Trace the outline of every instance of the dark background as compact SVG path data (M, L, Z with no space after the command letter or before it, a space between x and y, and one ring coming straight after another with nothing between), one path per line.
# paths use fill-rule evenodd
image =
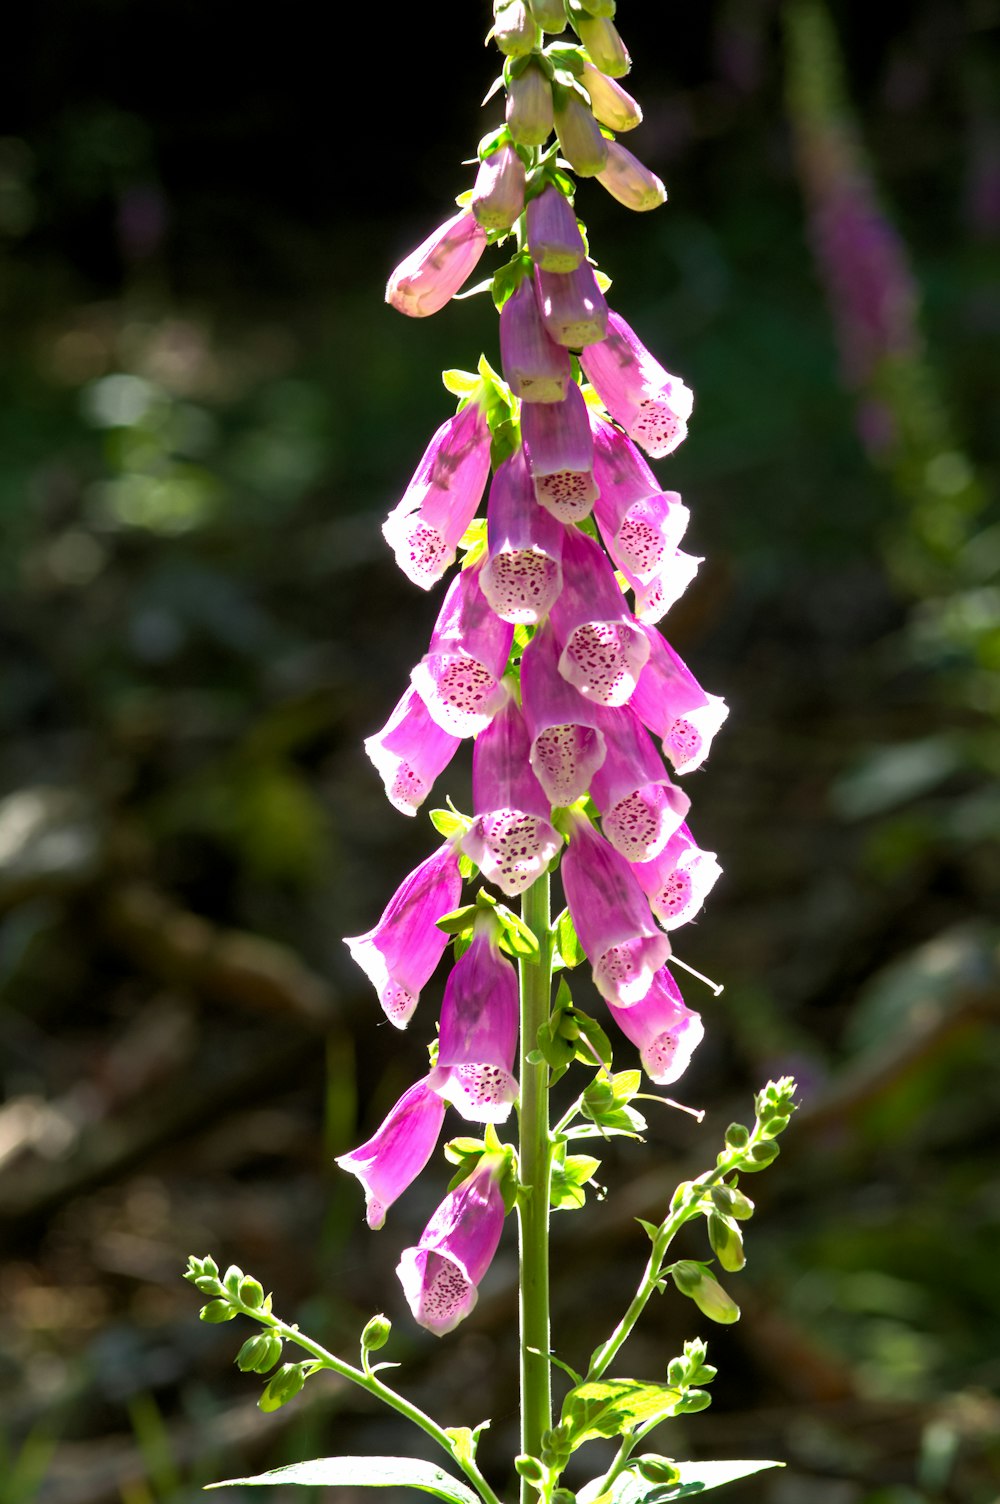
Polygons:
M377 529L449 406L436 372L496 355L495 316L483 298L410 323L382 305L384 277L472 182L463 161L500 112L477 108L493 74L485 6L314 8L60 2L6 17L0 120L0 578L0 786L0 1257L0 1497L8 1504L173 1504L207 1482L315 1454L409 1450L413 1439L322 1377L274 1418L257 1414L258 1380L230 1368L242 1331L198 1325L196 1293L179 1278L188 1251L239 1263L275 1290L276 1309L349 1358L364 1319L386 1309L405 1388L448 1424L495 1418L483 1455L496 1468L514 1451L513 1253L507 1240L472 1319L441 1345L412 1328L391 1271L443 1191L440 1159L371 1235L356 1185L331 1167L422 1069L439 981L406 1036L390 1030L340 940L368 927L433 835L389 809L360 745L394 704L437 609L396 573ZM678 1095L708 1112L702 1129L675 1112L652 1118L647 1146L608 1147L605 1202L555 1224L556 1345L576 1363L615 1321L646 1254L633 1216L661 1211L676 1179L710 1164L722 1132L769 1075L795 1071L803 1105L778 1165L756 1181L738 1328L718 1330L668 1295L627 1350L627 1368L650 1378L700 1329L720 1370L714 1406L656 1442L676 1456L784 1456L790 1467L729 1491L734 1504L990 1504L1000 1487L997 1250L997 669L996 352L1000 315L1000 178L996 0L832 6L849 99L872 179L916 279L924 341L852 387L842 375L851 299L828 302L802 195L813 164L793 150L804 107L787 105L789 4L742 0L685 7L623 1L620 17L647 121L628 143L669 182L668 207L632 217L590 183L578 198L615 304L698 395L690 439L658 472L693 511L687 547L708 560L664 629L732 715L706 769L691 780L693 828L727 873L679 951L727 990L684 989L708 1035ZM873 389L909 436L891 453L861 442ZM437 791L466 797L461 770Z

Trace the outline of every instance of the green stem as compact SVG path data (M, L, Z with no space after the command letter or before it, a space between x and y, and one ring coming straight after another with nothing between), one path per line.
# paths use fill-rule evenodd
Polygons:
M550 1017L553 944L550 919L549 876L544 874L525 892L522 902L522 917L539 942L538 956L523 959L520 966L521 1010L520 1104L519 1109L519 1204L521 1432L521 1449L524 1454L540 1457L542 1436L552 1425L549 1294L549 1235L551 1144L549 1129L548 1063L528 1059L536 1050L539 1027ZM522 1479L521 1504L529 1504L536 1490Z

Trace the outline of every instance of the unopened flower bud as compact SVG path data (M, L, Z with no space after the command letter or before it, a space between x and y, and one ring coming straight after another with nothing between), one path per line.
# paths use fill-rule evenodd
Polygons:
M563 193L551 183L528 202L526 218L528 250L536 265L543 271L565 274L576 269L585 258L585 246L573 208Z
M366 1351L378 1351L386 1345L391 1332L391 1321L383 1314L378 1314L370 1319L364 1328L361 1335L361 1348Z
M590 62L584 61L581 82L589 94L594 115L604 125L617 132L626 132L638 126L642 120L642 111L637 101L614 80L608 77Z
M470 205L476 220L485 229L509 229L518 218L524 209L525 168L515 148L506 143L480 163Z
M738 1228L727 1219L716 1213L711 1213L708 1219L708 1235L710 1244L719 1261L721 1267L728 1272L737 1272L743 1268L746 1262L742 1238Z
M245 1305L253 1309L260 1307L264 1299L264 1292L261 1283L251 1276L245 1276L241 1281L238 1288L238 1298Z
M671 1459L655 1454L647 1454L638 1458L636 1466L638 1472L645 1481L655 1485L673 1485L680 1479L680 1471Z
M599 175L608 160L608 142L602 133L589 107L575 94L567 93L555 111L555 126L562 152L578 176L586 177Z
M740 1315L739 1308L719 1283L700 1265L692 1261L681 1261L670 1270L678 1290L692 1299L705 1316L719 1324L731 1324L737 1321Z
M592 17L575 20L576 29L594 65L603 73L613 78L625 76L631 68L631 59L620 35L611 19Z
M540 1486L546 1479L548 1471L538 1459L525 1453L515 1457L514 1466L519 1476L531 1485Z
M606 142L606 165L597 175L599 182L615 199L626 207L637 212L649 211L666 201L667 194L663 181L618 142Z
M749 1172L759 1171L767 1167L778 1157L780 1151L778 1143L771 1141L756 1143L749 1156L744 1162L742 1167L744 1171Z
M266 1332L250 1337L245 1341L235 1359L236 1365L242 1372L266 1372L274 1366L280 1356L282 1343L276 1334Z
M537 67L529 66L510 80L507 92L506 123L514 141L521 146L540 146L545 144L553 128L553 103L549 80Z
M470 211L463 210L441 225L398 265L387 283L386 302L410 317L424 317L439 311L459 289L479 261L486 244L486 232Z
M530 9L536 23L543 31L554 34L559 34L565 29L567 22L565 0L529 0Z
M494 22L493 35L499 50L507 56L516 57L528 55L540 41L538 27L524 0L494 0Z
M219 1299L208 1303L200 1309L199 1319L209 1324L219 1324L233 1319L238 1313L227 1300Z
M265 1413L270 1413L280 1408L296 1396L302 1388L305 1381L302 1366L298 1364L284 1364L268 1383L258 1403L258 1407Z
M738 1150L745 1148L749 1141L749 1132L745 1125L735 1123L726 1128L725 1141L727 1148Z

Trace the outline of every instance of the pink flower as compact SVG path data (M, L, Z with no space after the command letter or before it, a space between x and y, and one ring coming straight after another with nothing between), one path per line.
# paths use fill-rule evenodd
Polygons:
M596 176L604 188L623 206L637 212L649 211L666 201L667 193L662 180L619 143L614 141L607 143L606 163Z
M471 1312L477 1302L478 1286L493 1259L501 1236L505 1211L499 1180L505 1163L500 1155L484 1155L470 1177L447 1195L426 1226L417 1246L405 1249L396 1270L415 1321L438 1337L448 1333Z
M498 467L491 487L488 506L488 554L480 577L481 590L496 614L506 622L535 624L546 615L562 588L561 558L563 538L563 527L536 501L523 450L519 449Z
M477 264L486 246L486 232L470 211L464 209L440 226L396 267L387 284L386 301L402 313L412 317L424 317L439 311L461 287Z
M598 492L593 475L593 444L585 402L578 384L570 382L563 402L523 404L521 411L521 430L525 454L537 501L561 523L580 521L589 514Z
M573 270L565 273L552 272L536 268L538 299L543 321L550 337L557 343L577 350L605 340L609 315L607 303L588 262L582 260Z
M486 229L509 229L515 222L524 209L525 167L515 148L509 144L504 144L480 163L471 199L471 209L478 223Z
M708 753L714 735L728 715L728 707L720 697L706 693L677 654L653 628L639 627L648 641L650 653L630 701L632 708L647 727L662 740L664 751L677 773L692 771L701 765Z
M508 897L520 894L544 872L562 844L550 822L551 806L529 763L530 741L521 712L512 696L497 714L489 727L476 739L473 755L473 807L476 819L462 842L462 850L475 862L486 879L496 884Z
M677 548L689 522L689 513L677 492L663 492L648 466L631 441L619 430L600 420L593 420L594 454L594 477L600 491L593 514L615 566L629 574L631 580L648 583Z
M586 793L595 770L605 758L605 739L598 727L601 714L600 708L587 702L559 672L559 648L550 624L542 624L524 651L521 664L521 687L523 711L531 742L530 763L548 799L556 806L568 806Z
M477 511L490 469L490 435L483 408L475 399L436 431L401 500L388 516L382 530L401 570L413 583L426 590L437 581L455 560L457 545Z
M382 779L389 802L402 813L413 816L424 801L437 777L450 762L460 744L460 739L444 730L432 719L421 697L411 686L404 694L381 731L365 739L365 750Z
M616 313L609 313L607 337L599 344L590 346L580 354L584 371L614 420L652 457L663 457L676 448L686 435L686 423L693 408L693 394L680 378L669 375L644 346L627 323Z
M602 832L611 843L629 862L649 861L663 849L688 812L690 800L685 793L670 783L663 763L648 733L627 705L605 715L602 724L607 750L605 760L593 776L590 789L593 800L602 815Z
M500 345L503 373L515 396L527 403L553 403L563 401L571 378L571 363L568 351L549 337L541 318L532 279L527 276L503 306L500 315Z
M694 1050L703 1038L704 1030L700 1015L687 1008L667 967L663 966L655 975L650 989L639 1002L624 1008L609 1002L611 1014L623 1033L639 1048L642 1065L652 1081L659 1085L669 1085L679 1079L689 1064Z
M614 80L601 72L588 61L584 61L581 81L590 96L592 109L596 119L613 131L626 132L638 126L643 118L641 109L637 101Z
M437 1063L444 1073L435 1087L466 1119L478 1122L504 1122L517 1095L517 1083L512 1074L518 1029L518 984L513 965L499 952L491 921L479 924L471 945L457 962L448 980L442 1005Z
M376 1229L383 1227L387 1210L423 1170L435 1148L439 1137L446 1109L443 1099L432 1087L437 1072L433 1072L408 1089L396 1103L370 1140L335 1161L342 1169L357 1176L365 1191L368 1227Z
M645 630L634 622L607 559L597 543L575 528L567 531L563 553L563 588L549 615L560 647L559 671L585 697L605 706L618 706L627 702L633 693L650 650Z
M458 737L474 735L486 728L504 697L499 683L506 668L514 629L494 614L480 588L481 565L461 571L449 587L430 641L428 652L410 675L414 687L422 697L432 718L441 728Z
M574 270L585 258L585 247L575 213L567 198L556 186L550 184L528 202L526 218L527 242L530 255L538 267L545 271L565 274Z
M677 549L665 559L658 572L645 582L638 580L627 568L622 568L622 572L631 588L635 590L634 613L638 621L651 625L660 621L670 608L682 595L695 577L703 559Z
M686 824L682 824L659 853L649 862L633 865L633 871L648 899L652 910L665 930L670 930L690 921L699 913L706 897L722 873L714 852L704 851L697 846Z

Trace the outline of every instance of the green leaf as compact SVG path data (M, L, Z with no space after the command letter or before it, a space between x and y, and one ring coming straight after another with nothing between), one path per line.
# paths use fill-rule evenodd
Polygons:
M561 1423L568 1428L573 1449L589 1439L630 1434L639 1425L648 1426L674 1415L682 1398L680 1391L672 1386L628 1379L594 1381L578 1386L567 1395L563 1403Z
M319 1487L353 1486L358 1487L382 1487L403 1486L423 1490L453 1504L480 1504L479 1498L471 1489L433 1464L418 1459L397 1457L335 1457L313 1459L281 1467L259 1475L226 1480L207 1486L211 1489L236 1486L269 1486L292 1484Z
M474 1461L481 1432L489 1427L489 1420L480 1423L474 1430L467 1427L448 1427L445 1432L452 1444L456 1458L461 1462L468 1463Z
M480 379L476 374L459 369L449 369L442 372L442 381L447 391L456 397L465 398L471 395L480 385Z
M680 1480L674 1485L652 1485L632 1472L623 1473L611 1486L609 1493L610 1504L667 1504L673 1500L692 1496L774 1467L784 1467L783 1463L770 1460L742 1459L719 1462L677 1462ZM598 1479L582 1488L577 1493L578 1504L595 1504L602 1479Z
M581 964L586 958L572 922L568 908L559 915L555 925L557 951L565 967L571 969Z
M436 831L446 839L450 838L460 832L464 835L472 825L472 819L456 811L441 808L429 811L429 817Z
M520 917L504 905L497 905L496 913L503 926L507 943L503 948L516 955L530 957L538 956L539 950L539 943L532 930Z

